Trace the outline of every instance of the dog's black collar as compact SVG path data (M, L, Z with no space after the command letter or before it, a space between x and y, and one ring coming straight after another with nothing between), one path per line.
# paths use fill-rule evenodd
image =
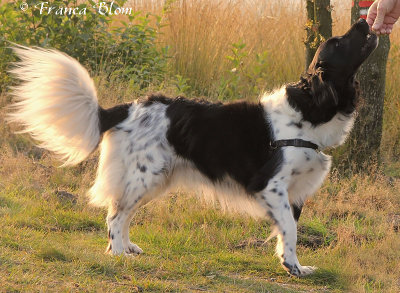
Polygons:
M271 148L275 149L277 148L289 146L297 147L310 148L316 150L320 149L319 148L319 146L309 141L307 141L300 139L290 139L286 140L278 140L270 143Z

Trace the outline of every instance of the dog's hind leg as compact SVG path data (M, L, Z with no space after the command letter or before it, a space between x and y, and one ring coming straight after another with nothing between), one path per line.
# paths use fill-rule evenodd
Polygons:
M298 222L302 211L303 205L303 203L299 204L292 204L291 206L293 214L293 216L296 222Z
M153 179L152 186L149 190L145 191L144 195L140 196L134 195L128 196L127 202L128 200L129 202L127 205L126 211L129 216L124 218L125 220L122 227L122 241L125 254L141 254L143 251L139 246L131 242L129 236L129 229L131 221L136 212L138 208L154 198L161 195L165 192L166 186L166 178L156 178L159 176L155 176Z
M130 242L129 237L129 225L132 218L136 211L141 205L140 201L143 196L139 195L134 196L130 195L120 204L115 205L110 207L107 218L109 244L107 248L106 252L116 255L123 254L121 253L130 254L140 254L144 251L137 245Z
M114 203L109 209L107 219L109 243L108 247L106 251L114 255L118 255L123 253L128 254L138 254L142 253L142 249L135 244L130 242L129 237L129 225L136 211L143 203L143 198L147 197L147 192L142 186L134 188L136 192L128 193L117 203Z
M123 195L117 202L113 202L110 206L107 221L109 233L109 244L107 251L115 255L124 254L138 254L142 253L142 249L135 244L130 242L129 237L129 226L132 218L138 208L152 199L164 193L167 182L166 169L166 162L159 161L151 163L150 162L142 163L138 163L144 161L142 157L138 156L139 160L132 162L127 170L124 182L125 185Z
M134 243L131 242L129 236L129 231L130 223L134 215L137 208L136 206L132 212L131 211L131 216L127 218L124 224L123 225L122 239L123 243L124 251L127 254L141 254L143 251L139 246Z
M110 206L108 210L107 220L108 232L109 243L106 252L111 254L118 255L123 253L124 251L122 233L123 235L123 224L126 220L129 215L123 208L122 206L117 203L113 202Z
M297 258L296 252L297 232L297 226L291 210L286 185L282 182L276 179L272 179L266 188L257 195L257 199L262 206L266 209L266 215L274 221L277 237L277 242L276 253L280 260L283 267L290 274L296 276L304 276L312 273L315 268L307 266L301 266Z

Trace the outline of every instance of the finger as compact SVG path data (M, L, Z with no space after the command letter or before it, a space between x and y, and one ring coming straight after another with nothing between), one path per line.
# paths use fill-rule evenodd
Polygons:
M389 34L392 32L393 26L392 24L386 24L385 27L386 33Z
M385 30L385 34L390 34L392 30L393 26L393 25L385 23L383 25L383 29Z
M373 24L376 18L376 14L370 14L368 15L366 20L369 26L372 27Z
M372 29L376 31L380 31L382 27L384 20L386 12L386 8L380 4L378 4L377 9L377 14L376 18L372 27Z
M381 29L381 34L384 34L385 35L389 33L389 31L386 27Z
M369 26L371 27L373 24L376 18L377 12L377 2L374 2L371 6L368 11L367 18L366 20Z

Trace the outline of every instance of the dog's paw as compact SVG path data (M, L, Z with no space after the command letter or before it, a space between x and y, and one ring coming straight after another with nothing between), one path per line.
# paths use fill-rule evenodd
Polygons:
M144 252L143 251L138 245L137 245L133 243L129 243L128 247L126 248L125 249L125 254L134 255L138 255Z
M300 272L300 277L306 276L314 273L317 269L317 267L313 266L300 266L299 270Z
M317 268L318 267L311 266L307 266L295 265L297 264L292 265L286 262L283 262L282 265L287 272L291 275L297 277L303 277L312 274Z
M111 255L115 256L120 255L124 253L124 251L122 247L117 247L112 245L111 242L110 242L107 247L105 253Z

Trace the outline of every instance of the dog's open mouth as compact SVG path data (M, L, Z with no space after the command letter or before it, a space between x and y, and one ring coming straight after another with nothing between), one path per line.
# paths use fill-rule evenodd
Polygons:
M370 30L367 35L366 38L367 42L375 42L378 38L378 36L371 30Z
M370 54L378 45L378 38L376 34L371 31L370 30L366 37L366 40L364 44L361 49L362 54Z

